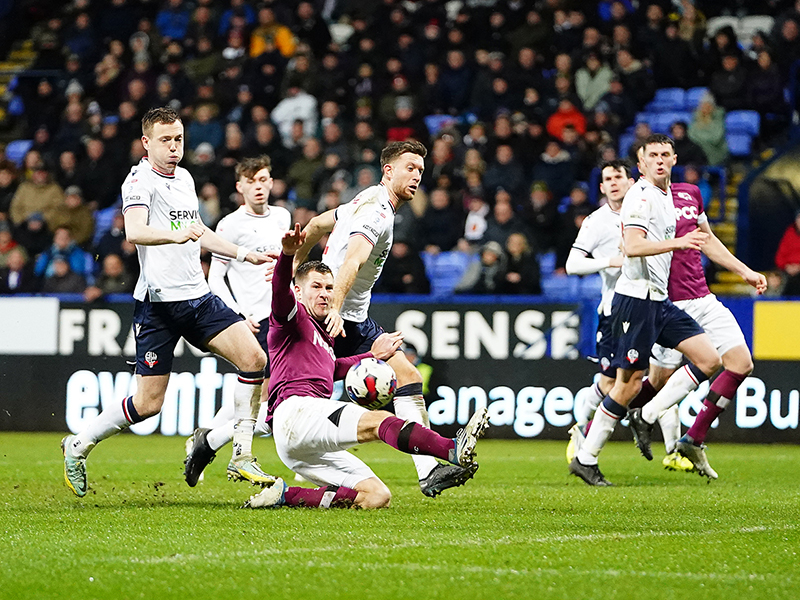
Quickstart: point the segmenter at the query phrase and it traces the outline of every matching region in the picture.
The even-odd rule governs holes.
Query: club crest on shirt
[[[145,352],[144,361],[150,369],[158,363],[158,358],[156,353],[152,351]]]

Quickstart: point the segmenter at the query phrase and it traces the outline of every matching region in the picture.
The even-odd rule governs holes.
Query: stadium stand
[[[272,200],[307,218],[332,190],[345,202],[360,188],[354,173],[377,172],[379,150],[386,141],[414,136],[438,150],[430,155],[415,218],[403,224],[410,239],[418,239],[427,198],[435,188],[446,189],[456,209],[453,217],[472,229],[466,237],[474,252],[484,241],[479,233],[498,198],[509,201],[538,255],[545,294],[591,293],[593,282],[563,277],[563,251],[553,252],[553,241],[575,233],[561,191],[547,201],[557,209],[544,230],[533,222],[528,189],[547,172],[567,190],[577,181],[589,182],[589,202],[599,203],[595,167],[601,159],[629,155],[636,123],[647,122],[652,131],[668,133],[675,121],[690,122],[725,54],[738,54],[749,76],[742,110],[730,110],[723,120],[730,161],[698,170],[712,190],[715,226],[735,232],[735,187],[748,160],[786,140],[796,99],[800,42],[783,24],[800,21],[795,9],[741,0],[734,8],[718,2],[697,0],[695,21],[688,23],[675,3],[657,22],[644,26],[648,3],[632,4],[620,22],[605,8],[579,4],[563,14],[574,26],[558,25],[561,13],[535,3],[457,2],[312,3],[312,17],[294,3],[277,0],[268,4],[273,12],[227,10],[228,2],[212,3],[222,9],[205,15],[203,6],[186,3],[190,23],[164,40],[158,2],[128,0],[122,8],[106,3],[18,5],[12,37],[0,43],[0,143],[5,142],[3,157],[20,169],[10,187],[0,190],[0,200],[13,197],[13,189],[41,162],[62,190],[75,184],[86,193],[104,176],[118,184],[140,156],[138,120],[150,106],[169,104],[178,108],[188,129],[214,133],[209,153],[188,153],[183,163],[194,175],[209,226],[238,205],[229,168],[242,156],[263,152],[272,155],[276,182]],[[434,257],[422,253],[434,295],[449,295],[465,265],[463,256],[444,253]],[[575,75],[592,52],[614,73],[590,93],[600,99],[587,111],[575,93]],[[94,241],[103,238],[118,208],[111,193],[107,199],[85,198],[95,214]],[[285,102],[307,108],[303,129],[270,120],[276,105]],[[787,103],[767,112],[755,110],[755,98],[772,91],[776,77]],[[770,51],[774,63],[761,74],[755,69],[760,50]],[[320,140],[320,157],[302,156],[309,136]],[[102,139],[100,157],[89,157],[87,140]],[[15,224],[14,237],[31,240],[26,224]],[[480,198],[484,207],[467,216],[472,198]],[[89,34],[79,28],[85,13],[92,25]],[[570,99],[569,120],[557,110]],[[679,66],[663,59],[681,51]],[[548,140],[558,145],[545,155]],[[280,30],[283,39],[264,33]],[[551,214],[546,206],[535,214]]]

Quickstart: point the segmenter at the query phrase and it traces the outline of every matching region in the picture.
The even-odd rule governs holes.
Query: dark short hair
[[[624,170],[628,178],[632,177],[632,168],[629,161],[625,159],[613,159],[615,160],[604,161],[600,166],[601,177],[602,175],[602,171],[606,168],[611,168],[616,171]]]
[[[643,149],[648,145],[653,144],[667,144],[671,146],[673,153],[675,150],[675,145],[673,139],[668,136],[664,134],[657,133],[653,133],[645,138],[640,147]]]
[[[269,156],[265,155],[261,155],[257,157],[249,157],[244,159],[237,164],[235,170],[237,181],[243,177],[250,179],[254,177],[260,170],[265,169],[271,170],[271,160]]]
[[[142,129],[143,135],[148,136],[152,134],[153,127],[156,123],[165,124],[171,124],[181,120],[179,115],[174,109],[167,107],[149,109],[142,119]]]
[[[425,158],[427,154],[427,150],[423,144],[417,141],[409,140],[408,141],[394,142],[389,143],[381,152],[380,161],[381,168],[391,163],[405,153],[413,153]]]
[[[317,272],[324,275],[333,273],[329,266],[318,260],[313,260],[302,263],[296,270],[294,279],[296,284],[300,284],[302,280],[306,279],[310,272]]]

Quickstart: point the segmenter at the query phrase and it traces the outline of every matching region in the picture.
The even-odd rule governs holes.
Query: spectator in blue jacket
[[[51,247],[43,252],[38,258],[35,265],[34,272],[37,277],[50,278],[55,272],[55,263],[57,259],[65,261],[69,265],[71,272],[83,276],[87,281],[92,279],[93,269],[93,260],[91,255],[79,247],[73,240],[69,229],[62,227],[56,229]]]

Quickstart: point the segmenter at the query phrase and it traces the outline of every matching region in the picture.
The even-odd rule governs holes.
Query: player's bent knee
[[[388,487],[377,477],[371,477],[358,483],[354,488],[358,493],[355,502],[360,508],[384,508],[390,506],[392,494]]]
[[[372,441],[376,441],[380,439],[379,430],[381,424],[386,418],[394,416],[387,411],[371,411],[365,410],[359,419],[357,430],[357,439],[359,443],[366,443]]]

